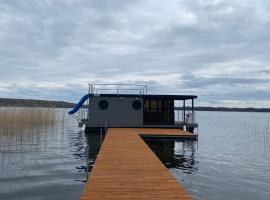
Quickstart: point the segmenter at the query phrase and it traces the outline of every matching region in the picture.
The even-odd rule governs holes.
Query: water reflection
[[[85,134],[86,138],[87,146],[88,144],[87,151],[87,157],[86,161],[88,164],[86,170],[87,172],[91,172],[92,169],[95,161],[97,157],[99,151],[103,141],[105,137],[105,134],[101,133],[98,129],[97,131],[91,131],[91,133]]]
[[[145,139],[145,141],[153,151],[159,158],[167,168],[176,168],[181,169],[182,173],[190,174],[198,170],[198,162],[196,159],[197,142],[188,140],[188,141],[163,140],[150,139]]]
[[[258,147],[259,145],[261,149],[262,147],[263,153],[265,155],[270,153],[270,120],[266,118],[262,119],[257,116],[255,117],[254,117],[252,121],[248,121],[244,123],[244,127],[243,125],[246,135],[247,133],[249,148]]]
[[[196,200],[205,199],[216,199],[223,200],[228,199],[228,194],[230,199],[242,199],[249,200],[253,199],[268,200],[270,195],[270,175],[269,171],[270,161],[270,136],[269,125],[270,113],[252,113],[230,112],[198,112],[197,117],[200,128],[198,144],[199,149],[195,154],[195,160],[199,160],[199,170],[191,174],[183,174],[181,169],[172,168],[171,171],[177,179],[183,183]]]

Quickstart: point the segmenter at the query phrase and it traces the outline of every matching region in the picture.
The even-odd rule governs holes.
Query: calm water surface
[[[217,199],[221,200],[225,199],[246,200],[270,200],[270,113],[258,113],[198,112],[197,116],[199,124],[199,137],[198,142],[194,142],[148,141],[147,142],[176,178],[183,183],[186,187],[193,195],[195,199]]]
[[[199,125],[199,142],[151,141],[147,142],[173,174],[193,195],[195,199],[245,199],[250,199],[270,199],[270,113],[237,113],[215,112],[197,112],[197,118]],[[74,200],[79,198],[86,180],[86,145],[91,141],[88,155],[91,168],[99,148],[100,138],[92,136],[85,136],[78,131],[75,121],[67,117],[65,124],[38,130],[15,133],[11,136],[0,135],[0,199],[57,199]]]

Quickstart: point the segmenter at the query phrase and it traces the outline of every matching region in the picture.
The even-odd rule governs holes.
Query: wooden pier
[[[83,192],[81,196],[81,200],[107,200],[142,199],[149,200],[153,199],[158,200],[169,200],[174,199],[191,200],[192,196],[186,190],[176,179],[162,163],[147,145],[142,138],[142,136],[151,135],[155,137],[175,137],[192,139],[196,139],[197,136],[191,133],[183,131],[179,129],[126,128],[109,128],[105,139],[103,143],[92,171],[90,178],[86,184]]]

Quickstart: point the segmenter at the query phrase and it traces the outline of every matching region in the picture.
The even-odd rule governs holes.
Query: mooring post
[[[87,143],[86,152],[86,171],[87,181],[89,177],[89,146]],[[87,142],[88,144],[88,141]]]
[[[102,144],[102,136],[103,132],[102,134],[103,130],[101,127],[100,132],[100,148]]]

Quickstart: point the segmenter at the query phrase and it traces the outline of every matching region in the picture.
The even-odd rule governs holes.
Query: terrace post
[[[192,97],[192,123],[194,123],[194,99]]]
[[[192,99],[192,114],[194,114],[194,99]]]
[[[185,109],[185,100],[183,100],[183,121],[186,122]]]

